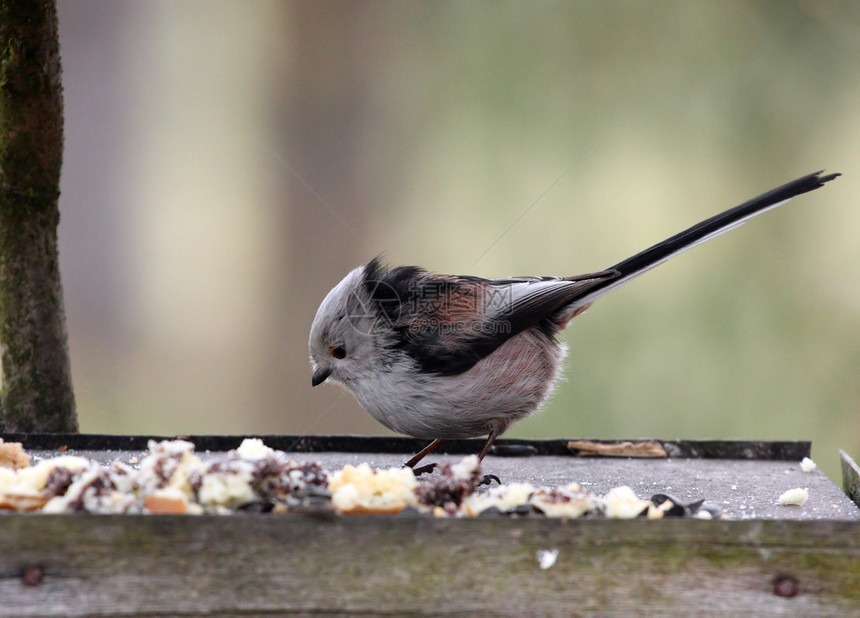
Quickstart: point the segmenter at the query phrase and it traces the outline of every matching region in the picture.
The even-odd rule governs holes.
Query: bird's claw
[[[435,469],[437,467],[437,463],[432,463],[422,466],[412,469],[414,474],[416,477],[425,474],[432,473]]]

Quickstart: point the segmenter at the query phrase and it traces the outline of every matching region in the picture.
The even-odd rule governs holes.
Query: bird
[[[597,299],[681,253],[733,229],[799,195],[816,190],[841,174],[819,172],[798,178],[707,219],[602,271],[565,277],[539,276],[484,278],[476,276],[435,274],[417,266],[388,267],[379,256],[349,272],[323,299],[310,327],[309,348],[314,388],[324,382],[344,385],[371,416],[393,432],[432,441],[404,464],[417,472],[416,464],[446,440],[487,436],[477,456],[482,461],[498,437],[517,421],[534,413],[547,400],[560,376],[567,348],[556,336]]]

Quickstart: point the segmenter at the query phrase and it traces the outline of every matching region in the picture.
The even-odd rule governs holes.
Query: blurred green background
[[[60,240],[74,381],[82,431],[120,433],[384,433],[383,429],[337,388],[311,389],[306,338],[317,304],[348,270],[381,253],[392,264],[420,264],[433,271],[494,276],[525,274],[565,275],[601,269],[699,220],[803,174],[823,169],[845,173],[839,180],[681,257],[596,303],[563,334],[571,349],[565,380],[541,414],[515,425],[508,437],[810,439],[814,457],[832,478],[838,478],[838,447],[860,457],[860,208],[860,4],[848,2],[354,2],[68,1],[58,3],[67,118]]]

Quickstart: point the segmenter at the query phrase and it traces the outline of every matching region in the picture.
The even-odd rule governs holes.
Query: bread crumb
[[[464,514],[471,517],[475,517],[489,508],[495,508],[502,512],[507,512],[518,507],[529,503],[530,498],[535,489],[530,483],[512,483],[508,485],[495,486],[484,492],[471,494],[465,498],[461,507]]]
[[[800,463],[801,470],[805,473],[810,473],[815,470],[817,466],[813,460],[808,457],[804,457]]]
[[[254,501],[255,497],[251,484],[253,471],[251,464],[244,460],[212,461],[204,465],[200,474],[199,488],[197,490],[197,499],[201,505],[210,507],[223,506],[234,508]]]
[[[155,514],[184,514],[189,511],[189,505],[184,494],[180,490],[173,488],[159,490],[155,493],[148,495],[144,498],[144,507],[148,513]]]
[[[544,570],[551,568],[556,562],[559,553],[558,549],[545,550],[541,549],[536,552],[536,557],[538,561],[540,568]]]
[[[597,507],[595,496],[586,491],[578,483],[572,483],[565,487],[551,488],[537,488],[530,497],[529,502],[547,517],[577,518],[589,512],[595,511]]]
[[[610,490],[604,497],[603,500],[605,515],[610,518],[636,518],[648,508],[651,502],[639,499],[633,490],[628,486],[621,486]]]
[[[139,483],[142,497],[166,488],[175,488],[181,490],[189,500],[194,498],[194,492],[189,482],[192,472],[202,467],[202,462],[195,453],[195,446],[190,442],[178,439],[159,441],[149,440],[148,445],[149,454],[140,462]]]
[[[348,513],[395,513],[410,505],[416,506],[415,490],[416,480],[411,468],[390,468],[386,470],[372,470],[366,462],[357,466],[347,465],[330,477],[328,489],[332,494],[332,504],[337,511]]]
[[[25,452],[21,443],[17,442],[5,442],[0,437],[0,468],[6,468],[14,470],[25,468],[30,466],[30,456]]]
[[[236,452],[241,459],[248,460],[260,459],[274,454],[274,450],[264,444],[262,440],[258,438],[245,438],[236,450]]]
[[[778,502],[782,505],[795,505],[800,506],[804,505],[808,498],[808,490],[803,488],[796,488],[785,491],[778,499]]]

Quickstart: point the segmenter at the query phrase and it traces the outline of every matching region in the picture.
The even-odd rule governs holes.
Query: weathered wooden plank
[[[226,451],[237,447],[245,437],[259,437],[271,448],[300,453],[333,452],[368,453],[414,453],[426,445],[426,441],[399,436],[305,435],[261,435],[252,436],[230,435],[187,435],[180,437],[194,443],[199,451]],[[686,440],[652,440],[662,446],[669,457],[686,458],[798,461],[810,454],[812,444],[808,441]],[[146,451],[148,440],[172,439],[177,436],[106,435],[98,434],[0,434],[6,442],[22,442],[27,450],[55,450],[59,448],[87,451]],[[546,439],[542,440],[500,439],[496,455],[515,456],[519,451],[507,447],[528,447],[527,454],[547,456],[553,455],[578,456],[568,447],[569,439]],[[472,454],[478,452],[483,444],[484,439],[444,441],[435,454]],[[592,440],[596,443],[613,444],[621,440]]]
[[[730,614],[846,615],[860,607],[860,528],[852,521],[637,521],[514,519],[445,520],[410,518],[311,516],[51,516],[13,515],[0,518],[0,616],[20,616],[316,612],[421,615],[453,613],[519,615],[588,613],[649,614],[663,611]],[[557,561],[543,570],[536,559],[537,550],[558,550]]]
[[[842,469],[843,483],[843,489],[845,493],[854,503],[860,507],[860,469],[851,457],[840,449],[840,457]]]

